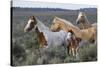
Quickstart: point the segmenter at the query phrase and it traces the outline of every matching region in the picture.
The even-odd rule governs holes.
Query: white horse
[[[63,47],[67,46],[68,42],[68,41],[70,38],[70,32],[68,32],[68,33],[62,30],[61,30],[58,32],[53,32],[49,30],[42,30],[42,31],[47,43],[46,42],[47,46],[44,47],[46,48],[50,48],[58,46],[65,46]]]
[[[38,29],[38,33],[37,34],[42,32],[43,33],[43,37],[46,39],[42,41],[48,42],[43,44],[46,45],[42,47],[49,48],[55,46],[60,46],[67,45],[68,42],[67,39],[70,39],[70,32],[66,32],[62,30],[61,30],[58,32],[54,32],[50,31],[48,27],[46,27],[43,23],[33,16],[30,18],[29,19],[29,20],[27,24],[24,29],[25,32],[28,32],[34,28],[35,30]]]

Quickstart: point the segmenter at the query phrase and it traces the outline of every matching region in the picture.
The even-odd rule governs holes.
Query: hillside
[[[42,11],[40,12],[49,11],[64,11],[68,12],[73,11],[77,11],[90,12],[96,13],[97,12],[97,8],[83,8],[76,10],[65,9],[57,8],[27,8],[15,7],[10,7],[14,10],[21,11],[35,11],[33,12],[37,11],[35,12],[40,11],[38,12]]]

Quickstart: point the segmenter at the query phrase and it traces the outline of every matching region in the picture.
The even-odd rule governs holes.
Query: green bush
[[[97,45],[95,44],[88,44],[90,45],[85,45],[84,47],[80,49],[79,53],[80,61],[86,62],[87,61],[96,61],[97,59]]]

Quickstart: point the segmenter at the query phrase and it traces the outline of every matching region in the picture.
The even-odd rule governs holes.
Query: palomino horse
[[[90,27],[97,27],[97,23],[90,24],[87,18],[85,13],[83,12],[79,12],[78,19],[77,17],[76,24],[80,24],[80,27],[83,27],[80,29],[86,29]]]
[[[33,16],[31,17],[30,17],[27,24],[24,29],[25,32],[28,32],[32,30],[33,29],[35,29],[36,33],[37,32],[39,40],[39,42],[42,47],[49,48],[53,46],[61,46],[65,44],[66,46],[68,42],[67,39],[70,39],[69,34],[71,32],[66,32],[62,30],[58,32],[54,32],[50,31],[48,27],[47,27],[40,21],[35,17]]]
[[[96,40],[96,28],[95,27],[91,27],[86,29],[81,30],[70,22],[64,19],[63,19],[56,17],[55,17],[52,23],[51,28],[52,31],[56,31],[63,30],[67,32],[70,30],[72,30],[74,32],[75,36],[82,39],[83,40],[87,41],[92,42]]]

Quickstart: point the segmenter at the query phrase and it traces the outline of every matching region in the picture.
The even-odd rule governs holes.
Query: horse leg
[[[72,53],[72,50],[70,48],[69,50],[69,55],[73,54]]]
[[[70,46],[68,44],[67,48],[67,52],[70,56]]]
[[[68,47],[67,51],[70,56],[70,52],[68,51],[70,51]]]
[[[92,36],[90,42],[95,44],[96,42],[96,36],[94,32],[93,37]]]
[[[76,50],[76,58],[78,55],[78,48],[76,48],[75,52]]]
[[[73,47],[72,50],[72,55],[75,56],[75,51]]]

